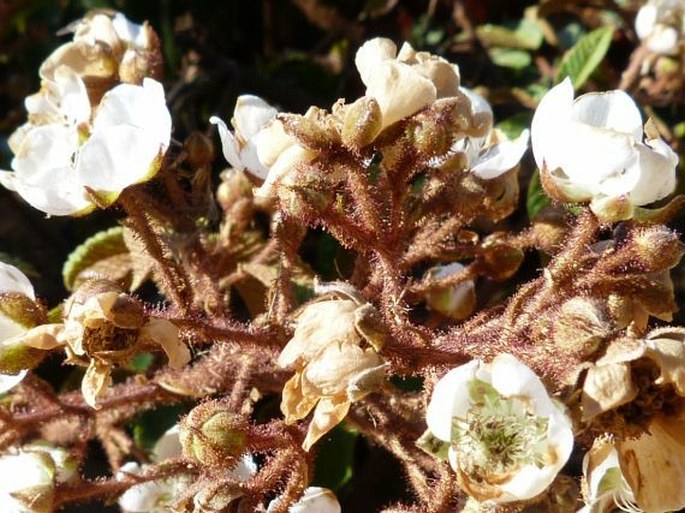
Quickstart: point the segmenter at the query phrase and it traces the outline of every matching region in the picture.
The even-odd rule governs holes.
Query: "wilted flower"
[[[377,352],[379,341],[368,335],[366,328],[373,313],[371,306],[351,299],[330,299],[308,304],[301,313],[293,337],[284,348],[278,359],[280,367],[295,367],[296,373],[284,386],[281,409],[288,424],[306,417],[313,408],[314,413],[303,447],[307,450],[322,436],[329,431],[344,418],[353,402],[373,390],[384,376],[384,362]]]
[[[427,410],[426,418],[429,430],[433,436],[449,445],[447,456],[462,489],[476,500],[499,503],[530,499],[541,493],[548,487],[570,456],[573,445],[573,435],[571,421],[558,404],[550,398],[540,379],[526,366],[509,354],[501,354],[488,364],[475,360],[449,371],[436,385]]]
[[[567,78],[546,94],[537,108],[532,123],[532,141],[533,151],[546,191],[559,201],[591,201],[591,209],[601,217],[610,221],[630,218],[633,214],[632,206],[640,206],[662,199],[675,189],[675,169],[678,157],[665,142],[656,136],[645,135],[639,110],[633,101],[625,92],[616,90],[604,93],[588,93],[574,100],[571,80]]]
[[[475,293],[475,285],[473,281],[469,279],[454,285],[443,287],[437,287],[433,288],[427,293],[426,300],[429,307],[433,310],[447,317],[459,320],[466,318],[472,313],[475,307],[476,298]],[[462,272],[465,267],[461,264],[456,262],[447,265],[443,265],[432,268],[428,272],[430,276],[433,280],[440,280]]]
[[[177,368],[186,364],[190,359],[190,352],[186,345],[180,341],[177,328],[171,321],[148,316],[140,303],[120,290],[117,286],[104,280],[96,280],[83,283],[67,301],[64,308],[65,315],[64,324],[51,325],[50,329],[56,343],[46,349],[64,344],[68,357],[68,362],[84,365],[88,367],[82,383],[82,392],[87,403],[93,407],[97,407],[97,400],[105,391],[110,382],[110,375],[114,365],[127,362],[142,348],[150,345],[161,347],[168,356],[170,366]]]
[[[615,409],[636,399],[641,392],[640,384],[648,386],[652,384],[661,386],[664,394],[670,393],[669,386],[677,396],[685,397],[685,335],[681,329],[668,327],[651,331],[644,339],[623,338],[610,342],[604,353],[587,371],[583,385],[581,399],[584,420],[589,420],[605,412]],[[661,407],[668,407],[669,401],[655,401],[648,397],[641,401],[640,417],[648,419],[652,416],[662,414]],[[650,380],[653,364],[660,373]],[[651,395],[659,392],[651,388],[644,393]],[[642,361],[651,365],[637,366]],[[647,409],[648,405],[656,410]]]
[[[635,21],[635,28],[638,36],[647,46],[651,50],[657,53],[671,55],[677,54],[682,46],[685,33],[685,2],[681,0],[649,0],[639,9]]]
[[[460,77],[458,67],[439,57],[426,52],[416,52],[408,43],[404,44],[398,54],[396,45],[390,39],[376,38],[365,42],[356,53],[355,62],[362,81],[367,86],[366,95],[376,100],[380,108],[382,116],[382,129],[427,107],[437,99],[457,95],[459,90]]]
[[[170,139],[171,121],[161,84],[151,79],[145,79],[142,86],[122,84],[106,93],[97,108],[91,109],[85,85],[79,76],[67,66],[61,66],[55,72],[54,82],[46,83],[40,93],[27,100],[30,121],[21,127],[10,137],[9,144],[15,156],[12,162],[13,172],[0,172],[0,183],[9,189],[17,192],[34,207],[50,215],[70,215],[88,212],[97,205],[108,205],[114,202],[124,188],[150,179],[158,170]]]
[[[618,454],[614,445],[614,441],[609,437],[601,437],[596,439],[591,448],[586,454],[583,461],[583,491],[585,506],[577,513],[612,513],[617,506],[622,510],[629,511],[640,511],[635,504],[634,495],[621,470]]]
[[[135,485],[126,491],[119,499],[119,504],[121,508],[129,513],[167,513],[183,493],[192,483],[192,476],[185,474],[179,474],[162,480],[155,480]],[[182,451],[179,435],[179,426],[174,424],[158,441],[152,451],[152,463],[160,463],[166,460],[181,457]],[[251,456],[246,454],[238,462],[235,468],[231,471],[229,476],[239,482],[247,481],[257,470],[256,464]],[[134,462],[130,462],[123,465],[117,474],[117,479],[123,479],[127,474],[136,475],[145,475],[148,469],[148,465],[140,465]]]
[[[130,83],[140,83],[144,77],[156,77],[161,70],[162,59],[159,41],[156,34],[148,24],[139,25],[131,22],[121,13],[97,11],[69,25],[62,32],[74,32],[73,40],[57,48],[42,64],[39,71],[41,78],[48,81],[54,80],[54,74],[59,67],[65,65],[73,70],[88,83],[90,89],[107,89],[119,80]]]
[[[328,489],[320,487],[308,487],[304,492],[300,500],[289,507],[288,511],[291,513],[341,513],[341,507],[334,493]],[[276,506],[280,504],[281,499],[279,498],[270,502],[266,513],[272,513]]]
[[[16,452],[0,456],[0,510],[4,513],[53,513],[54,484],[67,482],[76,476],[76,464],[65,450],[44,445],[35,444],[23,448]]]

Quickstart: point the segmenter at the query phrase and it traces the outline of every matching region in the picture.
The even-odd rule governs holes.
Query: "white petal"
[[[264,183],[259,188],[254,191],[255,197],[270,198],[276,196],[277,187],[281,182],[285,181],[289,174],[294,171],[299,164],[308,162],[315,156],[311,151],[304,148],[297,144],[293,144],[282,153],[269,171]]]
[[[301,499],[290,507],[288,511],[291,513],[341,513],[341,508],[334,494],[329,489],[318,487],[308,487],[305,491]],[[280,497],[270,502],[266,513],[271,513],[280,502]]]
[[[147,33],[143,25],[135,24],[130,21],[121,13],[116,13],[112,20],[112,24],[119,38],[124,41],[140,48],[147,48],[149,44]]]
[[[572,112],[572,120],[600,128],[610,129],[617,132],[630,134],[637,140],[642,139],[643,129],[642,118],[637,106],[630,96],[623,91],[616,90],[602,93],[587,93],[574,100]]]
[[[666,26],[657,26],[651,35],[647,40],[647,45],[649,49],[657,53],[670,55],[671,54],[677,53],[680,34],[675,28]]]
[[[637,35],[641,39],[646,39],[653,31],[657,18],[657,9],[655,5],[646,4],[642,6],[639,10],[635,19],[635,27]]]
[[[470,89],[462,86],[458,89],[468,97],[471,103],[471,110],[472,114],[487,113],[493,116],[493,111],[491,106],[487,100],[482,96],[478,94]]]
[[[172,479],[161,481],[150,481],[133,486],[126,491],[118,500],[120,507],[130,513],[155,513],[169,510],[163,506],[168,506],[173,499],[175,489]]]
[[[678,156],[662,139],[648,140],[646,145],[642,144],[637,145],[639,157],[638,165],[640,170],[639,179],[630,192],[631,202],[636,205],[644,205],[666,197],[674,191],[676,184],[676,167],[678,163]]]
[[[229,473],[231,477],[239,482],[244,482],[248,480],[255,475],[258,469],[255,461],[252,455],[245,453],[236,467]]]
[[[21,370],[17,375],[12,375],[0,374],[0,394],[4,393],[8,391],[21,382],[27,374],[27,370]]]
[[[440,379],[433,390],[426,414],[426,423],[432,434],[443,441],[451,441],[453,417],[458,416],[465,417],[470,407],[471,402],[467,388],[467,383],[475,378],[476,372],[482,365],[481,360],[473,360],[468,363],[451,370]]]
[[[232,121],[232,123],[236,131],[236,136],[241,138],[246,141],[256,136],[258,132],[274,119],[277,115],[278,111],[261,98],[253,95],[240,95],[237,100]]]
[[[540,102],[533,117],[531,125],[532,148],[537,167],[542,170],[544,165],[551,171],[559,167],[559,159],[557,153],[560,143],[564,145],[565,141],[560,141],[563,137],[563,126],[571,120],[573,100],[573,87],[569,77],[546,93]]]
[[[489,148],[481,155],[478,158],[475,166],[472,166],[471,171],[477,176],[482,179],[490,179],[495,178],[515,167],[520,161],[523,155],[528,148],[529,134],[529,130],[525,129],[514,141],[504,141]]]
[[[378,64],[385,60],[394,59],[397,53],[397,47],[390,39],[384,38],[375,38],[364,43],[358,50],[355,57],[355,64],[360,75],[362,81],[366,86],[377,69]]]
[[[548,392],[538,376],[527,366],[510,354],[504,353],[494,358],[488,366],[491,376],[491,384],[503,397],[528,397],[532,399],[532,404],[535,409],[533,413],[541,417],[549,417],[556,409],[550,400]]]
[[[179,426],[176,424],[165,432],[156,443],[153,449],[153,460],[156,462],[160,462],[166,459],[173,458],[181,455],[182,449],[179,436]]]
[[[173,323],[165,319],[152,319],[139,330],[139,339],[148,339],[160,345],[167,355],[169,361],[169,365],[173,368],[180,368],[189,362],[191,358],[190,349],[179,339],[178,328]]]
[[[86,198],[74,172],[72,160],[78,149],[78,134],[75,128],[52,124],[36,127],[28,132],[22,142],[20,150],[12,161],[13,173],[0,173],[0,182],[5,186],[19,193],[23,199],[36,208],[50,215],[68,215],[87,209],[92,206],[91,202]]]
[[[17,268],[4,262],[0,262],[0,293],[13,292],[22,294],[33,300],[35,299],[34,289],[28,278]]]
[[[23,452],[15,455],[7,455],[0,457],[0,475],[2,479],[0,482],[0,490],[6,493],[19,492],[34,487],[52,487],[55,470],[54,465],[47,454],[31,452]]]
[[[384,128],[396,122],[409,116],[430,105],[436,100],[437,94],[436,89],[432,81],[423,76],[407,64],[394,61],[385,61],[377,64],[375,71],[366,82],[366,95],[375,98],[379,105],[382,115],[382,124]]]
[[[222,146],[222,151],[225,159],[232,167],[238,170],[243,170],[244,167],[238,154],[238,144],[232,132],[228,128],[225,122],[216,116],[213,116],[209,118],[210,123],[217,125]]]

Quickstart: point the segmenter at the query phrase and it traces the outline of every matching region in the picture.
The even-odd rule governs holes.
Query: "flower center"
[[[489,476],[505,474],[514,471],[522,466],[532,464],[541,467],[549,463],[549,450],[546,442],[548,423],[548,419],[535,416],[529,412],[524,401],[517,398],[504,398],[490,385],[476,379],[470,386],[470,393],[473,404],[465,418],[454,417],[453,421],[452,438],[452,446],[456,453],[459,466],[473,478],[477,480],[486,480]]]

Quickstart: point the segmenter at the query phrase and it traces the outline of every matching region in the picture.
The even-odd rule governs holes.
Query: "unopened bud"
[[[184,456],[210,466],[224,466],[228,464],[236,464],[246,449],[247,437],[247,426],[245,420],[238,415],[227,410],[227,406],[219,401],[209,401],[196,406],[182,421],[180,427],[180,442]]]
[[[685,251],[685,247],[680,241],[678,235],[664,226],[657,225],[633,232],[630,243],[632,248],[631,255],[635,254],[644,268],[640,270],[646,273],[658,272],[675,267],[680,261]]]
[[[342,132],[342,140],[344,144],[355,149],[360,149],[373,142],[382,129],[382,114],[379,106],[376,100],[371,97],[364,96],[348,106],[345,114]]]
[[[475,307],[476,301],[475,289],[473,280],[469,279],[456,284],[445,287],[437,287],[430,290],[426,297],[427,304],[433,310],[449,318],[457,320],[461,320],[469,316],[473,311]],[[453,263],[452,264],[435,267],[428,272],[431,278],[437,280],[445,278],[462,272],[464,268],[463,264]]]
[[[406,135],[413,145],[417,152],[425,158],[429,158],[443,155],[448,152],[456,138],[463,135],[469,127],[465,123],[465,115],[462,103],[457,96],[436,101],[431,108],[422,111],[412,117],[407,124]]]
[[[482,246],[483,251],[479,263],[486,275],[490,278],[496,281],[502,281],[507,279],[514,275],[518,270],[524,258],[524,253],[521,249],[511,245],[499,239],[498,234],[495,233],[487,237]]]

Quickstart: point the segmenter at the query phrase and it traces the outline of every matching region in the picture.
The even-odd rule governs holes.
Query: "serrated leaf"
[[[69,256],[63,267],[62,273],[64,284],[69,291],[73,291],[83,280],[93,276],[107,276],[113,279],[120,279],[130,272],[130,262],[129,253],[124,240],[122,227],[115,227],[96,234],[77,247]]]
[[[530,180],[527,192],[526,205],[529,221],[535,219],[540,212],[545,208],[551,205],[551,200],[546,195],[542,187],[538,170],[535,170]]]
[[[601,27],[581,37],[577,43],[565,53],[559,66],[555,82],[559,84],[566,76],[570,77],[575,89],[579,89],[587,80],[600,63],[605,56],[610,46],[614,32],[614,27]]]

